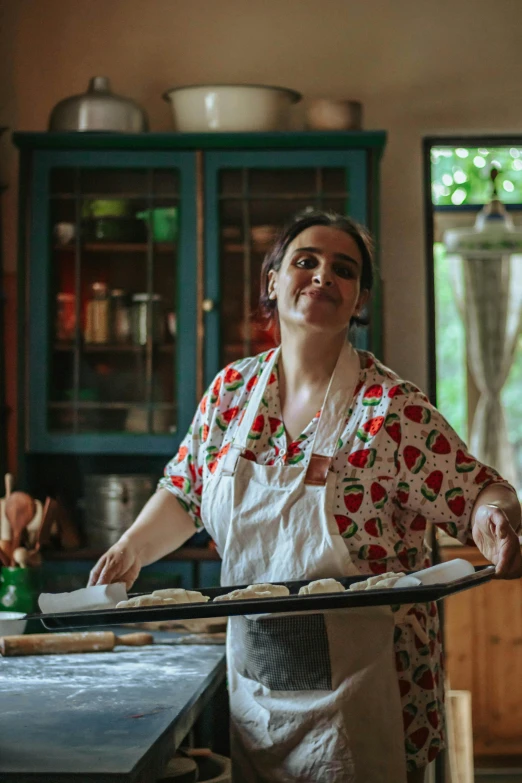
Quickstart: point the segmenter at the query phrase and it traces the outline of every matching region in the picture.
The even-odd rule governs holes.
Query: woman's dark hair
[[[278,327],[277,308],[277,301],[269,298],[268,287],[270,270],[279,271],[286,251],[293,239],[311,226],[327,226],[344,232],[354,240],[362,257],[361,284],[361,290],[372,291],[374,278],[373,261],[373,252],[374,246],[371,234],[365,227],[350,218],[334,212],[319,210],[310,208],[296,214],[293,218],[281,231],[275,240],[273,247],[266,255],[262,265],[259,307],[260,314],[266,322],[268,327]],[[360,316],[353,316],[350,321],[350,325],[368,325],[368,319]]]

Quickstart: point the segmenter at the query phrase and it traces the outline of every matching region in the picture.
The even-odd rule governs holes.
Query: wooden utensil
[[[153,643],[153,635],[142,632],[134,633],[117,636],[112,632],[72,632],[70,633],[44,634],[34,634],[0,637],[0,654],[5,657],[54,654],[67,654],[71,653],[112,651],[116,645],[135,646],[143,646]]]
[[[35,504],[33,498],[26,493],[18,491],[11,493],[5,504],[5,512],[12,530],[11,543],[13,553],[20,546],[21,542],[22,534],[27,526],[32,520],[35,514]]]
[[[28,550],[32,549],[36,542],[38,532],[42,524],[43,516],[43,505],[40,500],[35,498],[34,501],[35,509],[35,513],[32,519],[26,528],[25,540],[24,544]]]
[[[6,502],[10,495],[12,490],[13,477],[10,473],[6,473],[4,477],[5,491],[5,497],[0,500],[0,539],[8,542],[11,538],[11,529],[5,511]]]
[[[3,548],[0,547],[0,563],[4,566],[9,568],[11,560],[9,555],[5,552]]]
[[[2,563],[6,558],[7,562],[3,564],[10,567],[12,558],[12,549],[10,540],[0,540],[0,549],[2,552]]]
[[[12,559],[15,565],[18,565],[23,568],[27,567],[29,558],[29,553],[27,549],[23,547],[19,547],[13,552]]]

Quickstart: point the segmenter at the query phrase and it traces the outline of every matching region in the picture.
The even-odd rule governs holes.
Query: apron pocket
[[[270,690],[298,691],[317,690],[332,690],[332,680],[328,638],[323,614],[312,614],[280,617],[272,617],[256,620],[243,617],[234,618],[237,641],[236,650],[242,650],[242,657],[234,663],[240,675],[258,682]]]

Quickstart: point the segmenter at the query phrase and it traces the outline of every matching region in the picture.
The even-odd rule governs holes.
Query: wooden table
[[[154,632],[156,645],[139,648],[118,647],[114,652],[80,654],[0,658],[0,780],[4,783],[79,783],[86,781],[93,783],[153,783],[161,772],[168,757],[187,735],[198,716],[225,678],[225,647],[216,645],[169,646],[164,643],[175,635],[164,632]],[[121,633],[131,629],[114,629]]]

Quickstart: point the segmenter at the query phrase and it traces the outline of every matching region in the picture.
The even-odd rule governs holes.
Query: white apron
[[[229,618],[227,641],[228,681],[231,711],[231,737],[234,783],[405,783],[406,769],[402,716],[393,649],[394,620],[390,609],[380,607],[309,613]],[[255,388],[231,447],[204,488],[202,503],[203,522],[223,559],[222,585],[233,585],[359,575],[336,525],[332,505],[337,475],[330,469],[359,373],[359,358],[348,342],[341,352],[325,398],[310,456],[297,465],[261,466],[241,456],[280,349],[274,352]]]

